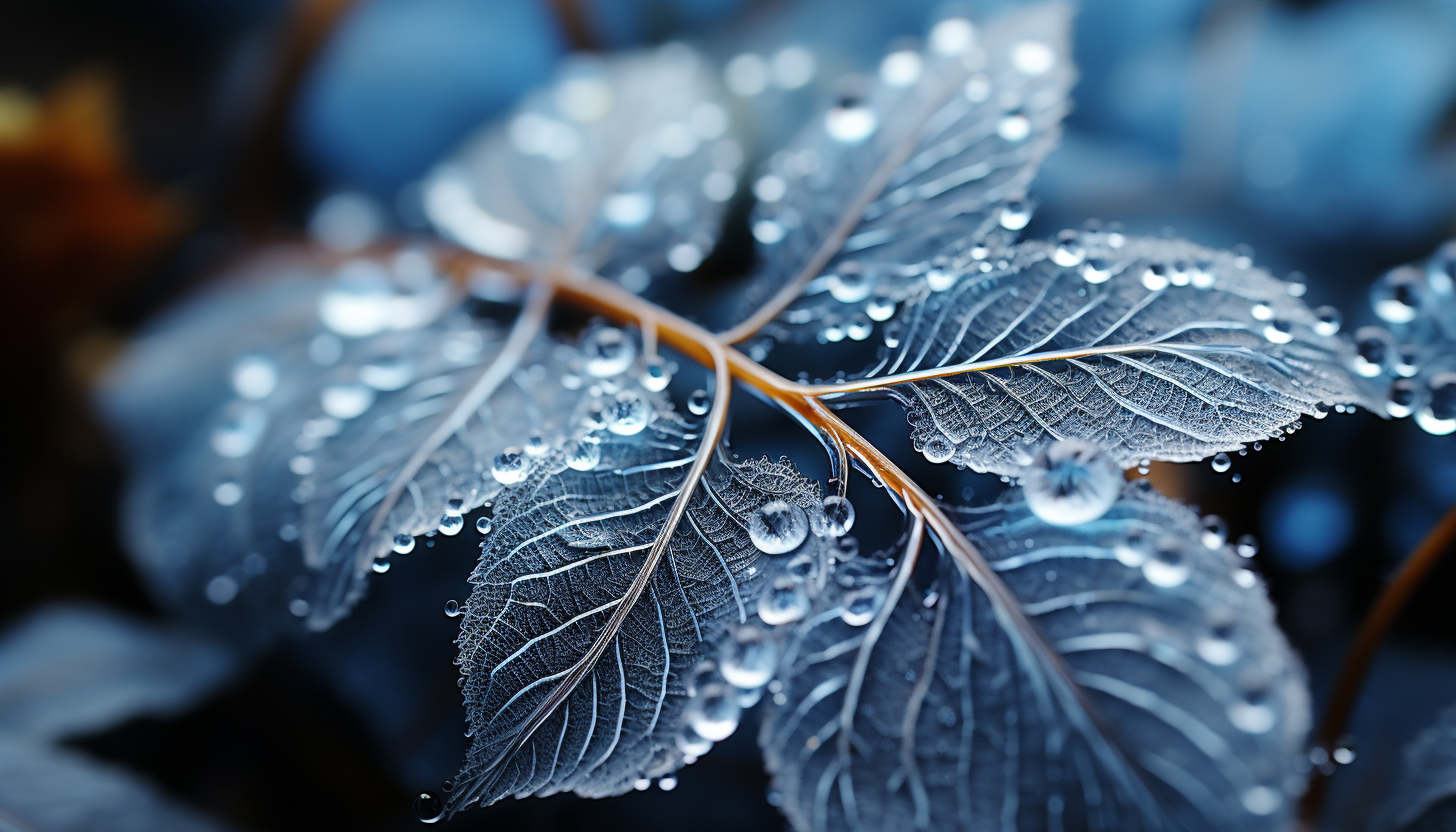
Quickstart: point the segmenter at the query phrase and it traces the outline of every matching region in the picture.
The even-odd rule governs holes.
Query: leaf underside
[[[780,569],[783,558],[768,558],[750,542],[747,518],[769,500],[791,501],[809,513],[820,511],[818,488],[785,462],[729,462],[718,453],[695,494],[647,588],[591,671],[531,736],[523,733],[530,716],[588,650],[642,568],[697,451],[700,426],[662,409],[653,424],[637,436],[603,438],[601,461],[588,472],[566,468],[558,459],[544,460],[529,479],[503,493],[479,562],[458,641],[472,744],[450,800],[453,809],[504,797],[572,791],[595,798],[629,791],[636,780],[668,774],[684,763],[674,738],[681,732],[691,670],[723,641],[730,628],[755,619],[757,589]],[[811,537],[805,547],[822,552],[823,543]]]
[[[1308,722],[1308,704],[1299,663],[1275,626],[1264,591],[1241,588],[1233,581],[1238,559],[1228,548],[1203,549],[1196,514],[1173,502],[1131,486],[1103,518],[1078,527],[1052,527],[1038,520],[1019,499],[960,512],[960,522],[1000,579],[1004,580],[1059,659],[1049,662],[1029,646],[1038,634],[1022,632],[948,556],[938,558],[929,586],[905,588],[880,631],[845,624],[829,595],[792,640],[779,671],[784,695],[767,714],[760,739],[786,812],[799,830],[1278,829],[1289,815],[1286,778],[1294,775]],[[1159,563],[1189,570],[1177,587]],[[1130,567],[1128,549],[1149,559],[1145,568]],[[845,691],[860,690],[845,721]],[[1176,553],[1154,564],[1157,549]]]
[[[1145,459],[1192,461],[1290,431],[1299,417],[1337,405],[1372,405],[1372,389],[1349,368],[1354,356],[1348,340],[1316,332],[1316,316],[1280,282],[1236,255],[1180,241],[1136,237],[1111,245],[1120,236],[1086,231],[1074,242],[1087,259],[1069,267],[1056,264],[1054,243],[1025,242],[995,262],[967,256],[950,266],[956,278],[942,291],[926,290],[900,308],[886,328],[887,348],[865,379],[968,365],[999,364],[993,368],[907,382],[888,389],[907,407],[915,445],[933,459],[1012,476],[1048,443],[1072,436],[1103,446],[1123,468]],[[1084,278],[1091,268],[1102,283]]]

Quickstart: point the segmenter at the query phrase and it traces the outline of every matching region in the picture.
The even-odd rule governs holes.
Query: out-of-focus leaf
[[[0,734],[39,742],[104,730],[141,715],[170,715],[194,703],[231,677],[237,658],[223,647],[200,636],[150,624],[98,608],[56,605],[39,610],[0,637]]]
[[[790,642],[778,676],[784,689],[767,716],[760,738],[786,812],[799,830],[890,829],[1271,830],[1285,828],[1297,788],[1309,707],[1299,663],[1275,625],[1267,597],[1226,544],[1208,548],[1197,515],[1178,504],[1130,484],[1104,517],[1078,526],[1052,526],[1037,518],[1019,494],[984,508],[959,510],[957,518],[995,577],[973,578],[946,554],[898,550],[893,569],[880,568],[831,586]],[[913,569],[916,556],[936,558],[931,570]]]
[[[1456,707],[1443,712],[1438,720],[1407,746],[1398,779],[1397,793],[1384,806],[1380,828],[1392,832],[1442,832],[1456,827]]]

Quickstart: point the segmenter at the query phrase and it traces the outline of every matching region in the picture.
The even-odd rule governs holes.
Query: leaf
[[[918,524],[888,579],[857,581],[838,598],[827,592],[790,643],[778,673],[783,687],[766,717],[760,739],[784,809],[798,829],[1031,829],[1128,830],[1143,829],[1280,829],[1287,819],[1310,713],[1300,664],[1275,626],[1269,600],[1227,545],[1205,549],[1197,515],[1171,501],[1131,485],[1102,519],[1072,527],[1050,526],[1034,517],[1019,494],[988,507],[960,510],[959,522],[995,574],[993,586],[972,578],[946,554],[929,563],[923,585],[910,576],[920,545]],[[857,600],[868,590],[882,599],[872,618]]]
[[[1405,748],[1396,793],[1382,809],[1383,819],[1378,828],[1392,832],[1438,832],[1451,829],[1456,822],[1456,706],[1444,711],[1435,723],[1424,731]]]
[[[220,832],[225,828],[177,804],[150,785],[116,767],[92,760],[80,753],[0,733],[0,829],[4,832],[92,832],[101,828],[113,832]]]
[[[330,275],[309,259],[265,259],[227,286],[178,310],[138,341],[104,387],[103,405],[128,440],[139,467],[127,496],[126,525],[130,547],[154,586],[174,605],[245,610],[260,620],[304,618],[309,627],[322,630],[344,615],[361,596],[374,561],[389,554],[394,536],[419,534],[438,527],[454,499],[467,512],[500,490],[489,471],[494,456],[538,433],[548,442],[563,442],[563,424],[584,394],[562,385],[580,377],[563,361],[581,359],[573,350],[536,334],[539,317],[511,330],[463,312],[443,315],[458,300],[420,252],[405,252],[388,264],[354,259]]]
[[[1118,233],[1086,232],[1065,237],[1063,243],[1026,242],[994,262],[968,253],[947,264],[944,273],[899,308],[883,332],[888,349],[863,378],[828,391],[886,390],[907,407],[915,446],[929,459],[1013,476],[1044,444],[1074,436],[1104,447],[1124,469],[1146,459],[1189,461],[1241,448],[1244,443],[1290,432],[1302,414],[1322,418],[1330,405],[1371,405],[1375,398],[1368,385],[1350,369],[1356,357],[1347,341],[1335,336],[1284,284],[1249,264],[1247,257],[1174,240],[1123,237]]]
[[[732,342],[749,336],[797,296],[807,294],[781,320],[794,325],[773,330],[783,338],[801,334],[800,325],[823,326],[818,316],[829,301],[825,293],[866,298],[874,288],[893,293],[898,285],[925,272],[927,258],[950,243],[1007,245],[1029,215],[1025,194],[1039,164],[1056,144],[1074,75],[1068,49],[1070,6],[1055,2],[1018,9],[996,18],[982,29],[961,18],[945,19],[932,30],[926,50],[894,52],[886,58],[875,81],[849,79],[839,104],[804,131],[796,143],[774,154],[754,189],[759,196],[751,226],[762,251],[758,296],[746,299],[764,311],[724,335]],[[762,304],[775,291],[781,303]]]
[[[230,678],[236,667],[236,657],[219,645],[198,635],[166,629],[98,608],[59,605],[42,608],[9,630],[0,641],[0,734],[43,742],[107,729],[141,715],[170,715],[199,700]]]
[[[1423,263],[1400,266],[1381,276],[1371,288],[1370,297],[1376,315],[1391,328],[1389,332],[1374,326],[1363,327],[1355,332],[1361,374],[1387,384],[1383,412],[1399,418],[1413,414],[1419,427],[1434,435],[1446,435],[1456,431],[1456,241],[1448,241]]]
[[[532,95],[503,123],[486,130],[428,176],[423,195],[428,216],[442,234],[478,252],[497,257],[561,265],[572,264],[619,281],[635,292],[645,287],[649,278],[668,270],[692,271],[716,244],[725,203],[732,195],[744,150],[730,137],[728,114],[708,64],[689,48],[674,43],[649,51],[610,58],[578,57],[568,62],[553,85]]]
[[[527,481],[503,494],[476,570],[458,644],[472,745],[449,802],[453,810],[502,798],[569,791],[594,798],[629,791],[637,781],[670,773],[685,762],[676,738],[684,733],[684,714],[695,675],[738,625],[755,622],[759,587],[779,579],[792,563],[822,577],[827,546],[812,535],[798,556],[767,558],[752,542],[748,529],[754,512],[774,499],[793,503],[810,519],[824,517],[817,485],[801,477],[788,462],[729,462],[720,450],[694,492],[655,572],[648,558],[699,448],[703,423],[685,421],[663,408],[649,427],[636,436],[602,436],[599,461],[589,471],[574,470],[554,456]],[[644,577],[647,585],[616,631],[611,631],[611,618]],[[593,646],[609,637],[597,660],[590,659]],[[587,671],[568,687],[577,666]]]

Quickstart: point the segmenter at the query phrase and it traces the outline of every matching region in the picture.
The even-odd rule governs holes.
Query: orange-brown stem
[[[1456,507],[1454,505],[1418,545],[1383,591],[1366,617],[1345,657],[1328,704],[1315,736],[1316,746],[1332,751],[1343,735],[1371,664],[1380,645],[1415,591],[1429,572],[1456,543]],[[1319,817],[1328,783],[1328,776],[1317,767],[1312,769],[1309,786],[1301,804],[1301,821],[1306,829],[1312,829]]]

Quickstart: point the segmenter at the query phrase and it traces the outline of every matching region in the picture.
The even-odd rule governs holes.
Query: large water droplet
[[[825,516],[828,522],[827,529],[830,536],[841,537],[851,530],[855,521],[855,510],[851,502],[845,497],[838,495],[830,495],[824,499],[823,503]]]
[[[767,503],[751,516],[749,527],[750,538],[756,547],[767,554],[782,554],[792,551],[804,542],[809,532],[808,518],[803,509],[796,505],[782,500],[775,500]]]
[[[1014,200],[1006,203],[1002,208],[1000,213],[999,222],[1003,228],[1014,231],[1024,229],[1029,222],[1032,214],[1030,203],[1020,200]]]
[[[356,418],[364,413],[374,402],[376,394],[373,389],[362,384],[342,384],[325,387],[320,394],[320,402],[325,413],[333,418],[345,420]]]
[[[1418,388],[1413,380],[1405,378],[1400,378],[1393,381],[1388,390],[1385,408],[1388,414],[1394,418],[1404,418],[1411,415],[1414,410],[1418,394]]]
[[[651,410],[646,400],[635,391],[627,390],[618,393],[610,408],[607,429],[617,435],[629,436],[641,433],[650,420]]]
[[[583,342],[582,349],[585,356],[584,368],[590,374],[599,378],[614,376],[626,371],[636,357],[636,345],[626,334],[619,329],[604,327],[591,332]]]
[[[256,400],[264,398],[271,394],[276,387],[278,378],[276,367],[272,361],[262,356],[248,355],[239,359],[232,369],[231,378],[233,388],[240,397],[250,400]]]
[[[777,660],[777,648],[773,641],[760,629],[750,626],[743,626],[736,631],[732,641],[727,645],[720,666],[723,677],[731,684],[743,689],[751,689],[763,686],[772,678]]]
[[[438,531],[442,534],[449,536],[457,535],[463,528],[464,524],[464,518],[459,515],[446,514],[441,519],[438,526]]]
[[[1424,304],[1427,287],[1424,270],[1414,266],[1401,266],[1386,273],[1371,287],[1371,302],[1377,316],[1388,323],[1405,324],[1415,319]]]
[[[1211,466],[1216,473],[1225,473],[1231,468],[1231,460],[1227,453],[1221,452],[1214,455],[1211,461]]]
[[[713,683],[700,688],[690,700],[685,711],[686,724],[701,737],[712,742],[724,740],[736,730],[741,714],[734,689],[726,685]]]
[[[566,456],[566,462],[569,468],[579,471],[589,471],[599,464],[602,454],[600,444],[587,438],[583,438],[575,444]]]
[[[922,449],[922,453],[929,462],[936,463],[943,463],[948,461],[955,455],[955,447],[952,443],[940,436],[936,436],[926,441]]]
[[[1064,439],[1042,448],[1032,463],[1023,470],[1023,486],[1027,504],[1038,517],[1049,523],[1060,526],[1078,525],[1099,518],[1116,502],[1123,483],[1122,472],[1115,462],[1097,446],[1079,439]]]
[[[1415,420],[1420,427],[1428,433],[1434,435],[1448,435],[1456,431],[1456,372],[1439,372],[1432,375],[1427,383],[1426,402],[1417,412]]]
[[[443,818],[445,810],[443,802],[435,795],[429,792],[422,792],[415,797],[413,804],[413,810],[417,818],[422,822],[432,824],[437,822]]]
[[[392,543],[392,549],[396,554],[407,555],[413,551],[416,545],[415,538],[409,534],[399,533],[394,536]]]
[[[512,485],[523,481],[528,473],[529,462],[521,448],[515,447],[506,449],[495,457],[491,472],[493,477],[503,485]]]
[[[1111,276],[1111,265],[1101,258],[1091,258],[1083,263],[1081,273],[1085,281],[1092,284],[1099,284],[1107,281]]]
[[[1187,557],[1180,547],[1177,538],[1165,538],[1156,545],[1151,555],[1142,565],[1142,571],[1145,579],[1153,585],[1166,588],[1171,588],[1179,586],[1186,582],[1191,573],[1191,567]]]
[[[757,612],[763,622],[771,626],[779,626],[800,620],[809,612],[810,600],[806,590],[802,584],[791,579],[780,579],[764,587],[757,604]]]
[[[1288,320],[1276,318],[1269,321],[1263,332],[1265,339],[1275,344],[1284,344],[1293,341],[1292,325]]]

